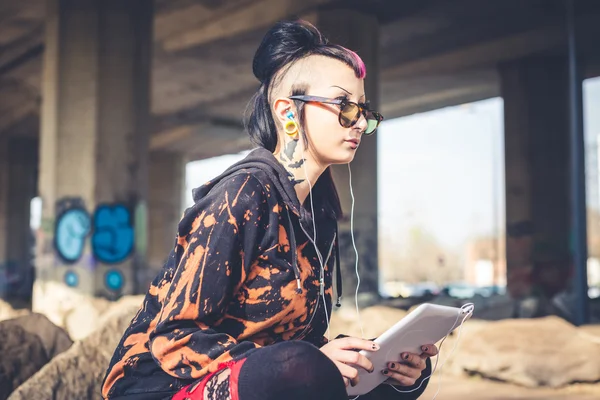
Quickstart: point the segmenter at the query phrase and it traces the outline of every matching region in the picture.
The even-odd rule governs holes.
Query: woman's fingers
[[[428,344],[421,347],[421,349],[423,352],[420,357],[425,359],[427,358],[436,356],[439,352],[437,347],[436,346],[432,344]]]
[[[388,363],[388,370],[405,376],[417,380],[421,375],[423,370],[407,365],[401,364],[396,362]]]
[[[362,368],[368,372],[373,372],[374,367],[371,361],[366,357],[358,352],[354,351],[346,350],[340,350],[338,354],[336,354],[336,360],[346,364],[351,364]]]
[[[421,370],[425,369],[426,365],[426,361],[419,355],[411,353],[402,353],[401,356],[402,363],[411,366],[420,370]]]
[[[352,337],[348,337],[344,338],[338,339],[332,341],[331,343],[336,343],[340,349],[349,350],[358,350],[375,351],[379,350],[379,345],[375,342],[358,338]]]
[[[390,378],[391,379],[396,381],[398,385],[405,386],[411,386],[415,384],[417,379],[417,378],[410,377],[391,370],[389,369],[384,369],[386,370],[382,371],[383,375]]]
[[[358,382],[359,378],[358,377],[358,370],[353,367],[338,361],[334,361],[338,369],[342,375],[347,386],[349,382],[354,387]]]

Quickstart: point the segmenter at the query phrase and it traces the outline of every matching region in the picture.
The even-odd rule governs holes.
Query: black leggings
[[[241,366],[237,380],[237,393],[230,393],[230,382],[228,370],[222,370],[223,376],[218,373],[208,380],[202,396],[193,398],[204,398],[204,393],[209,400],[227,400],[231,398],[242,400],[345,400],[349,399],[342,376],[335,364],[316,347],[306,342],[298,341],[287,341],[253,350],[249,353]],[[369,393],[358,398],[360,400],[382,400],[386,399],[403,400],[416,400],[423,392],[427,384],[420,381],[431,374],[431,364],[429,359],[421,377],[414,386],[399,388],[404,391],[415,390],[409,393],[398,393],[390,385],[381,385]]]
[[[308,399],[339,400],[347,400],[347,394],[343,378],[335,364],[316,347],[308,343],[300,341],[288,341],[258,349],[249,354],[240,371],[238,391],[240,400],[304,400]]]

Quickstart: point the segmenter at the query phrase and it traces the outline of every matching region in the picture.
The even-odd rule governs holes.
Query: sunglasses
[[[304,95],[295,95],[288,98],[305,102],[312,102],[338,105],[340,108],[338,119],[341,126],[345,128],[353,127],[358,121],[363,114],[367,122],[367,127],[364,133],[366,135],[372,135],[384,118],[380,113],[370,110],[364,105],[349,101],[345,99],[334,99],[316,96]]]

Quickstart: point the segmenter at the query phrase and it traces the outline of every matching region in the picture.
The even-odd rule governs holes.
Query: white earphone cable
[[[324,263],[322,255],[317,246],[317,236],[315,212],[312,191],[312,184],[308,176],[304,153],[304,146],[303,143],[301,148],[302,156],[302,163],[306,179],[309,186],[309,197],[310,201],[313,225],[313,238],[305,232],[303,226],[302,229],[312,242],[315,249],[320,266],[319,290],[319,294],[315,310],[318,308],[321,297],[324,305],[325,318],[327,325],[327,329],[326,333],[328,341],[330,340],[330,323],[326,303],[324,288]]]
[[[359,309],[358,298],[359,288],[361,281],[358,269],[359,261],[359,255],[356,244],[354,233],[354,215],[355,199],[353,191],[352,182],[352,175],[350,163],[348,163],[349,179],[349,188],[352,202],[351,203],[351,227],[350,227],[352,242],[355,253],[355,271],[357,279],[357,283],[355,293],[355,303],[357,318],[361,331],[361,335],[362,339],[365,339],[364,331]]]

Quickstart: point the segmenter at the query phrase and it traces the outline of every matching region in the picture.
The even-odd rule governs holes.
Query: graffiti
[[[110,290],[114,291],[118,291],[122,289],[124,285],[124,278],[122,273],[118,270],[108,270],[105,275],[105,286]]]
[[[93,217],[88,213],[82,200],[78,198],[64,198],[56,203],[56,222],[54,226],[54,245],[57,256],[57,266],[67,264],[71,265],[76,264],[78,268],[86,267],[94,271],[99,263],[108,264],[116,264],[122,262],[134,253],[136,244],[135,229],[132,223],[139,219],[141,223],[145,223],[145,209],[144,205],[136,207],[136,220],[132,220],[130,209],[121,204],[103,204],[96,207]],[[104,285],[109,291],[118,292],[124,287],[125,279],[122,272],[112,268],[104,274]],[[80,275],[74,270],[70,269],[63,274],[63,282],[69,287],[74,288],[80,286]],[[91,251],[86,249],[86,241],[90,236]],[[145,243],[141,243],[141,247],[145,248]]]
[[[131,223],[130,211],[122,205],[102,205],[97,208],[93,219],[94,229],[91,241],[93,254],[98,261],[109,264],[119,263],[130,255],[134,246],[134,230]]]
[[[67,198],[57,203],[57,216],[55,227],[54,240],[54,244],[57,253],[63,262],[70,264],[76,263],[81,257],[83,253],[86,239],[91,227],[89,215],[85,209],[81,199],[73,198]]]
[[[78,274],[74,271],[67,271],[64,275],[64,281],[67,286],[72,287],[77,287],[79,284],[79,278]]]

